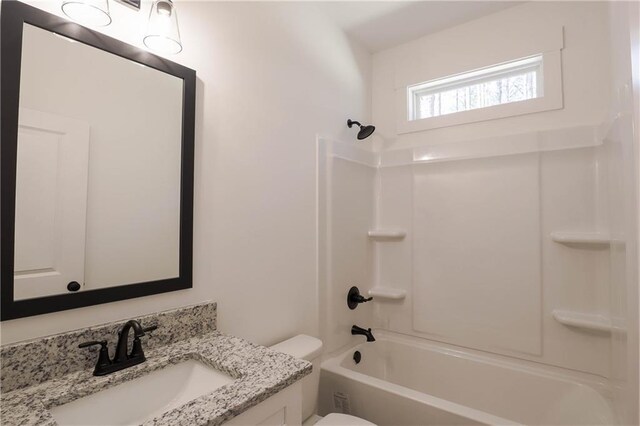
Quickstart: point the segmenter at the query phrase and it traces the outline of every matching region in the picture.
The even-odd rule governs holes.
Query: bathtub
[[[322,363],[318,414],[325,415],[330,412],[345,412],[364,418],[381,426],[420,425],[469,425],[476,424],[499,425],[584,425],[588,424],[609,425],[616,424],[610,401],[602,395],[606,392],[605,381],[573,377],[547,367],[460,350],[419,339],[381,331],[373,331],[377,342],[360,344]],[[360,351],[361,361],[357,365],[353,359],[355,351]],[[602,394],[594,389],[600,387]]]

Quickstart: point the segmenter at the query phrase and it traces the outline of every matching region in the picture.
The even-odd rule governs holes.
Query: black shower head
[[[375,130],[375,126],[371,125],[364,126],[358,122],[350,119],[348,119],[347,124],[350,129],[354,124],[359,126],[360,127],[360,131],[358,132],[357,139],[360,140],[366,139],[368,137],[372,134],[373,134]]]

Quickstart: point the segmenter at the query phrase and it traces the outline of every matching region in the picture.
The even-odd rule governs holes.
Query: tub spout
[[[367,340],[367,342],[371,342],[375,341],[375,339],[371,331],[371,328],[365,329],[360,327],[356,325],[353,325],[351,330],[351,334],[354,335],[362,335],[366,336]]]

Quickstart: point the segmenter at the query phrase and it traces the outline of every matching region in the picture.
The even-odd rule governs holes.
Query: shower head
[[[368,137],[372,134],[373,134],[375,130],[375,126],[371,125],[368,125],[364,126],[358,122],[350,119],[348,119],[347,124],[350,129],[354,124],[359,126],[360,127],[360,131],[358,132],[357,139],[360,140],[366,139]]]

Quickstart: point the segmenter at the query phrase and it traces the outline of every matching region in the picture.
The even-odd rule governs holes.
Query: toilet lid
[[[353,416],[344,414],[335,413],[331,413],[324,417],[314,425],[323,426],[375,426],[375,424],[367,421],[358,417]]]

